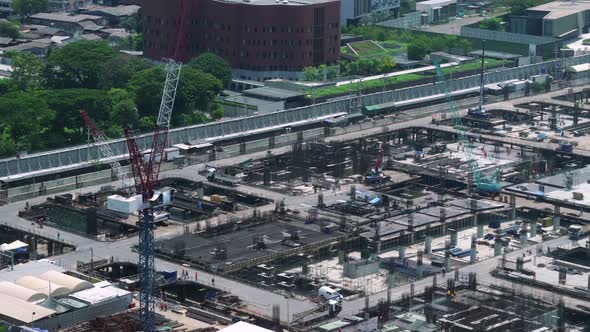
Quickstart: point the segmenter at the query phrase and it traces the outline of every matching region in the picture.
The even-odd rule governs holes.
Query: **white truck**
[[[299,324],[304,325],[311,321],[316,321],[326,316],[326,309],[327,311],[327,317],[331,318],[337,316],[342,309],[342,304],[343,296],[336,290],[328,286],[321,286],[318,291],[317,302],[318,306],[314,308],[295,315],[294,314],[294,319],[290,324]]]

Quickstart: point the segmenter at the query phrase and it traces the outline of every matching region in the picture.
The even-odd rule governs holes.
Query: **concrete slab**
[[[565,173],[561,173],[556,175],[543,178],[535,181],[536,183],[554,187],[563,189],[565,186]],[[573,175],[573,185],[575,186],[582,183],[586,183],[587,179],[590,179],[590,165],[583,168],[572,171]]]
[[[470,210],[465,209],[458,207],[445,207],[445,211],[446,215],[447,218],[451,218],[470,213]],[[430,208],[420,210],[420,213],[423,214],[439,219],[440,217],[440,213],[441,209],[437,206],[438,207],[428,207]]]
[[[506,205],[498,202],[487,200],[481,200],[480,198],[477,202],[476,209],[478,212],[493,209],[505,207]],[[459,200],[454,200],[449,203],[449,205],[465,209],[471,210],[471,199],[457,199]]]

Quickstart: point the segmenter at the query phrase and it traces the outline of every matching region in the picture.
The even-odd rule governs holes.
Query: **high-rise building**
[[[177,30],[181,30],[185,40],[177,51],[177,58],[184,61],[205,52],[211,52],[225,59],[232,66],[234,77],[253,80],[277,78],[299,79],[303,77],[303,68],[310,66],[337,64],[339,59],[340,31],[340,0],[185,0],[184,28],[178,29],[180,0],[144,0],[144,53],[147,57],[157,60],[168,57],[174,48],[172,44],[177,40],[174,35]]]

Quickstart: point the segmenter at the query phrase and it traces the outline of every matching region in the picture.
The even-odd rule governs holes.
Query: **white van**
[[[343,297],[338,291],[328,286],[323,286],[319,288],[318,292],[318,296],[323,300],[337,300],[338,302],[342,301]]]

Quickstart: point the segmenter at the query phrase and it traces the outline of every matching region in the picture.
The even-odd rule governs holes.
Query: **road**
[[[137,243],[137,237],[111,242],[102,242],[61,231],[47,226],[42,229],[31,226],[30,222],[17,217],[18,210],[24,207],[25,202],[17,202],[0,207],[0,223],[5,223],[21,229],[37,232],[45,237],[55,239],[59,238],[66,242],[75,244],[78,249],[74,252],[55,257],[57,264],[69,269],[75,269],[76,261],[87,261],[112,257],[116,260],[136,262],[138,257],[130,248]],[[160,270],[166,269],[187,270],[191,277],[197,272],[199,281],[208,284],[214,276],[216,287],[230,291],[244,300],[250,310],[269,317],[272,316],[272,304],[279,304],[281,308],[281,319],[287,322],[287,311],[290,315],[315,307],[313,303],[296,299],[287,299],[281,295],[193,269],[177,265],[160,259],[156,259],[156,267]],[[353,131],[327,138],[327,142],[352,140],[357,138],[370,136],[387,131],[392,131],[412,127],[421,127],[430,126],[430,116],[398,123],[385,125],[359,131]],[[307,205],[313,205],[317,199],[317,195],[291,197],[259,187],[242,185],[236,189],[245,193],[254,193],[277,201],[285,199],[289,208],[299,209]],[[206,164],[199,164],[180,169],[163,172],[161,177],[181,177],[199,181],[207,181],[197,173],[204,168]],[[497,283],[502,282],[492,278],[488,273],[494,266],[489,260],[462,268],[461,273],[477,272],[479,280]],[[260,158],[266,156],[266,150],[245,155],[218,160],[212,163],[219,166],[232,165],[251,158]],[[179,225],[159,228],[156,232],[156,238],[160,240],[174,237],[184,232],[184,227]],[[344,303],[344,314],[355,313],[364,306],[364,298]],[[329,203],[344,197],[348,191],[344,186],[340,193],[334,194],[326,193],[324,199]],[[391,290],[397,299],[403,292],[408,292],[410,285],[405,285]],[[94,191],[107,184],[103,184],[93,187],[88,187],[70,192],[76,194]],[[415,283],[416,291],[433,281],[430,277]],[[44,196],[29,200],[29,204],[39,204],[49,196]],[[280,154],[289,151],[289,146],[272,150],[273,154]],[[385,297],[385,292],[371,297],[372,305],[381,297]],[[270,204],[257,210],[274,209],[274,204]],[[510,258],[520,254],[523,250],[509,254]],[[551,245],[562,243],[565,239],[557,239]],[[251,213],[243,210],[242,214]],[[114,182],[109,185],[119,185]]]

